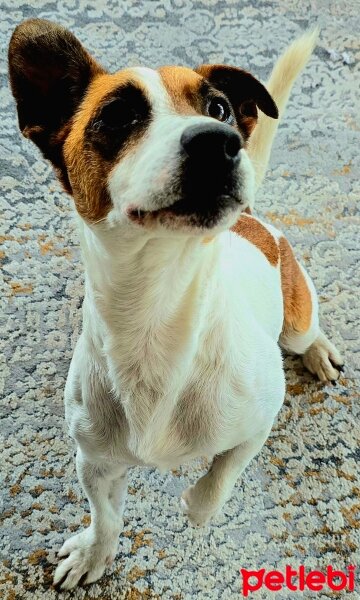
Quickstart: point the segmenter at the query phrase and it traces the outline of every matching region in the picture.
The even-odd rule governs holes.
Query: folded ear
[[[17,104],[19,126],[24,136],[30,138],[41,150],[46,158],[52,161],[67,191],[71,192],[71,188],[66,172],[62,150],[65,139],[70,128],[71,120],[80,103],[89,84],[95,75],[104,71],[87,52],[73,34],[61,26],[42,19],[31,19],[20,24],[13,33],[9,48],[9,69],[11,88]]]
[[[249,136],[257,121],[257,107],[268,116],[277,119],[278,117],[278,109],[272,97],[263,85],[254,77],[249,73],[239,68],[223,65],[206,65],[197,66],[195,71],[205,78],[215,88],[224,93],[232,104],[239,128],[245,132],[245,137]]]

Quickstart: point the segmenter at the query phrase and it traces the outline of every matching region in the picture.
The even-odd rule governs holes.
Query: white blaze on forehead
[[[129,150],[127,154],[123,155],[110,174],[108,182],[108,186],[114,207],[110,219],[117,219],[129,205],[135,205],[142,209],[153,210],[159,208],[154,202],[155,195],[163,192],[177,173],[179,168],[180,146],[181,134],[187,126],[197,123],[206,119],[213,122],[210,118],[202,116],[188,116],[177,113],[172,101],[158,72],[149,68],[135,67],[131,71],[144,88],[151,105],[151,120],[147,130],[137,145]],[[172,202],[169,197],[169,206]]]
[[[162,111],[170,111],[172,103],[169,95],[158,72],[154,69],[143,67],[133,67],[131,70],[145,87],[154,112]]]

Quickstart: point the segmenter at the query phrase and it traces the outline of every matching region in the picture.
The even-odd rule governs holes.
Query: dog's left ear
[[[40,149],[46,158],[52,162],[66,190],[71,194],[71,188],[63,158],[63,144],[73,118],[90,83],[95,76],[104,72],[102,68],[88,53],[76,37],[62,26],[43,19],[30,19],[20,24],[13,33],[9,47],[9,71],[11,87],[17,106],[19,126],[24,136],[31,139]]]
[[[223,65],[210,65],[207,64],[196,67],[195,71],[206,79],[215,88],[224,93],[232,104],[238,126],[248,138],[256,124],[257,118],[257,107],[268,116],[275,119],[278,119],[278,109],[272,97],[263,85],[253,76],[249,73],[239,68]]]

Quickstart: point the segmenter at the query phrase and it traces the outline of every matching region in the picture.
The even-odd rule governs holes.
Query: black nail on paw
[[[330,383],[334,386],[336,386],[337,382],[336,380],[331,380]]]
[[[62,579],[55,584],[53,584],[54,589],[58,592],[64,591],[61,588],[62,585],[65,581],[67,577],[68,573],[67,571],[66,573],[62,578]]]
[[[344,364],[340,365],[339,365],[329,357],[329,361],[333,368],[339,370],[340,372],[344,371],[345,366]]]
[[[83,574],[80,579],[78,583],[79,586],[83,586],[85,583],[88,573],[89,572],[87,572]]]

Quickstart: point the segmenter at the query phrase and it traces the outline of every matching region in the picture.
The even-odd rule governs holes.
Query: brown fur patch
[[[239,68],[218,64],[205,64],[197,67],[195,70],[210,82],[212,86],[225,94],[232,104],[238,127],[242,133],[245,140],[247,140],[256,125],[258,116],[257,107],[270,117],[275,118],[279,117],[276,105],[264,86],[255,78],[249,73]]]
[[[67,169],[77,210],[84,219],[93,222],[97,222],[105,218],[111,207],[111,201],[107,189],[107,182],[109,174],[114,166],[114,161],[107,161],[91,148],[84,143],[86,127],[100,106],[102,101],[114,90],[124,84],[134,82],[139,88],[141,84],[128,69],[114,74],[102,74],[96,77],[89,86],[87,93],[75,117],[69,134],[64,145],[64,156]]]
[[[160,75],[163,83],[173,103],[175,110],[181,114],[188,115],[195,115],[204,114],[204,98],[200,88],[211,71],[211,67],[209,64],[209,69],[204,68],[197,71],[184,67],[172,66],[165,66],[158,69]],[[238,107],[234,107],[235,111],[236,120],[238,128],[242,133],[245,141],[250,135],[257,122],[257,114],[255,104],[254,106],[254,115],[247,116],[243,114],[239,115]],[[216,90],[216,86],[212,89]]]
[[[257,247],[265,256],[271,265],[275,267],[278,263],[279,257],[279,249],[276,240],[268,230],[254,217],[247,215],[242,215],[235,225],[230,229]]]
[[[203,78],[191,69],[185,67],[169,66],[165,66],[158,69],[159,74],[166,89],[172,100],[175,109],[180,113],[189,115],[194,114],[198,114],[202,112],[202,100],[199,96],[199,89],[202,83]]]
[[[288,241],[283,236],[279,240],[281,279],[282,290],[284,303],[284,316],[283,333],[290,330],[303,333],[309,329],[311,323],[312,307],[311,295],[303,273],[293,253],[293,251]]]
[[[136,83],[137,88],[142,86],[129,69],[112,75],[106,73],[89,54],[73,34],[61,26],[42,19],[32,19],[20,24],[13,33],[9,48],[9,71],[12,90],[17,103],[19,126],[25,137],[29,137],[52,163],[67,192],[73,195],[77,210],[84,219],[94,222],[104,219],[112,204],[107,189],[108,175],[118,157],[101,154],[85,136],[85,129],[100,107],[103,100],[115,89],[125,84]],[[123,143],[122,154],[138,141],[139,134],[138,130]]]

